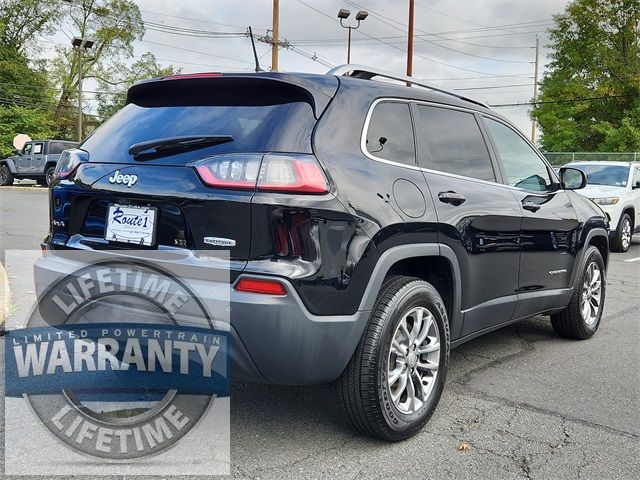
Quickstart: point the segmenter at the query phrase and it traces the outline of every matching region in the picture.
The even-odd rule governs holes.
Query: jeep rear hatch
[[[311,134],[316,121],[334,94],[337,87],[336,77],[328,77],[280,74],[256,74],[252,75],[226,74],[196,74],[155,79],[134,85],[128,92],[127,105],[89,137],[80,148],[89,152],[89,161],[100,163],[148,163],[156,165],[184,165],[202,157],[221,153],[250,152],[284,152],[311,153]],[[193,148],[176,148],[157,155],[152,151],[142,155],[133,155],[130,150],[137,145],[178,137],[199,137],[232,137],[225,141],[213,142]]]
[[[135,85],[129,90],[127,105],[109,120],[81,145],[78,155],[82,160],[60,183],[68,188],[52,190],[53,218],[59,222],[52,227],[52,243],[69,247],[102,249],[137,248],[119,241],[113,234],[108,218],[115,205],[151,208],[157,220],[152,244],[141,248],[177,247],[193,250],[229,250],[232,262],[231,280],[239,274],[250,254],[251,230],[251,203],[255,190],[314,194],[326,191],[325,179],[312,155],[311,136],[317,120],[337,89],[337,79],[333,77],[277,74],[247,75],[191,75],[152,80]],[[265,171],[258,181],[258,168]]]

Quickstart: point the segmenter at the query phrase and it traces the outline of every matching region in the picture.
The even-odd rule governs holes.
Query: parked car
[[[12,185],[15,179],[27,178],[36,180],[37,183],[44,186],[48,186],[53,178],[53,174],[60,155],[64,150],[77,147],[79,143],[63,140],[38,140],[26,142],[22,149],[18,151],[16,155],[5,159],[0,160],[0,186]]]
[[[323,75],[281,73],[180,75],[141,82],[129,88],[126,107],[104,124],[76,150],[66,151],[50,190],[51,229],[42,246],[46,253],[36,266],[36,280],[75,271],[74,262],[56,252],[60,250],[109,250],[132,257],[131,248],[171,253],[171,261],[213,269],[220,264],[204,262],[207,253],[226,249],[230,255],[230,284],[200,288],[213,298],[230,290],[232,377],[276,384],[319,384],[336,381],[349,421],[366,434],[394,441],[416,434],[432,415],[444,387],[451,349],[478,336],[533,315],[550,315],[554,330],[563,337],[586,340],[596,332],[602,317],[609,246],[607,217],[594,203],[573,191],[587,184],[582,171],[564,167],[557,176],[541,154],[509,121],[479,102],[416,81],[363,67],[343,66]],[[132,230],[116,219],[123,214],[150,217]],[[376,76],[400,82],[375,81]]]
[[[587,161],[583,162],[574,162],[567,165],[570,167],[577,168],[585,172],[589,181],[587,187],[580,191],[581,194],[591,199],[603,209],[610,221],[611,249],[616,252],[625,252],[629,250],[633,234],[640,232],[640,162]]]

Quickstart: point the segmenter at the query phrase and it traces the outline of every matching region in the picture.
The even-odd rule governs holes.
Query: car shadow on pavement
[[[317,386],[284,386],[246,383],[232,380],[231,397],[231,414],[232,448],[243,448],[247,442],[253,443],[267,442],[272,446],[278,444],[278,437],[289,445],[293,444],[291,436],[298,437],[302,443],[310,442],[309,434],[313,434],[315,441],[337,436],[361,437],[368,442],[378,442],[361,436],[349,423],[342,410],[335,383]],[[511,325],[468,342],[452,351],[445,394],[451,383],[463,383],[466,377],[480,369],[490,368],[534,349],[537,342],[562,341],[554,332],[547,317],[535,317]]]

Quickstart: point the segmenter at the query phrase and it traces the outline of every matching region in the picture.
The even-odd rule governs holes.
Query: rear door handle
[[[542,207],[538,204],[530,201],[526,201],[522,203],[522,208],[529,211],[533,212],[537,212]]]
[[[441,202],[450,204],[456,206],[458,206],[466,202],[466,198],[464,195],[451,191],[444,192],[439,192],[438,197]]]

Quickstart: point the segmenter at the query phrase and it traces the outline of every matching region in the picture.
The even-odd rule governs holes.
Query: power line
[[[460,67],[442,62],[438,60],[414,53],[414,56],[425,60],[431,62],[460,70],[467,71],[474,73],[478,73],[487,75],[491,75],[491,72],[486,72]],[[389,43],[381,40],[360,30],[355,31],[359,33],[370,38],[397,50],[401,51],[406,54],[406,50]],[[335,22],[336,21],[333,17],[310,5],[302,0],[297,0],[298,2],[328,18]]]
[[[529,87],[533,86],[532,82],[531,84],[527,83],[528,84],[519,84],[501,85],[483,86],[479,87],[457,88],[453,89],[456,91],[465,91],[478,90],[497,89],[517,87]]]
[[[613,95],[594,97],[586,97],[574,99],[548,101],[526,102],[514,103],[510,103],[490,105],[493,108],[508,107],[527,106],[549,104],[576,103],[586,101],[595,101],[612,99],[623,98],[627,98],[640,97],[640,95],[636,94],[631,94],[629,95]]]
[[[441,45],[431,40],[426,39],[422,37],[422,40],[435,46],[451,51],[465,55],[486,60],[507,63],[533,63],[531,62],[507,59],[503,59],[478,55],[456,49],[443,45]],[[407,33],[407,25],[396,21],[374,11],[369,10],[369,14],[371,15],[379,21],[391,27],[404,33]],[[421,29],[415,28],[415,30],[428,35],[434,35],[438,37],[442,37],[440,34],[431,34]],[[363,6],[355,2],[347,0],[348,3],[358,8],[364,8]],[[402,25],[403,28],[397,26],[389,22],[397,23],[398,25]]]

